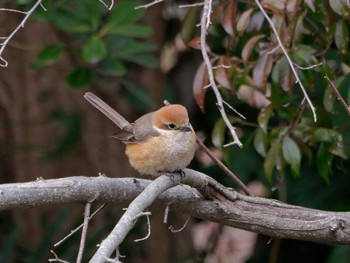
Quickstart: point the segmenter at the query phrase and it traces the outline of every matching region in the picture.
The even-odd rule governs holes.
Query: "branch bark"
[[[286,238],[333,244],[350,244],[350,212],[329,212],[285,204],[274,200],[242,195],[219,184],[213,179],[206,175],[186,168],[186,176],[182,182],[196,188],[202,195],[194,189],[184,185],[176,186],[166,191],[160,195],[153,205],[170,205],[171,210],[180,213],[184,213],[194,217],[216,222],[226,225],[255,232],[275,238]],[[143,179],[128,178],[86,177],[81,176],[47,180],[40,180],[33,182],[0,185],[0,211],[23,207],[34,207],[47,204],[57,204],[77,202],[87,202],[95,198],[99,202],[123,205],[129,203],[139,195],[151,181]]]

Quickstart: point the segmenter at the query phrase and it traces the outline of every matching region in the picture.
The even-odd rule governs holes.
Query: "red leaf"
[[[264,35],[256,35],[249,39],[245,45],[242,51],[242,59],[245,64],[247,63],[249,59],[255,45],[258,41],[264,37]]]
[[[254,10],[255,9],[251,8],[242,13],[242,14],[238,20],[237,23],[237,30],[239,34],[242,34],[248,26],[249,25],[252,13]]]
[[[217,63],[217,67],[215,70],[215,78],[218,83],[225,88],[232,90],[234,89],[232,82],[230,79],[230,68],[222,67],[223,66],[232,66],[230,62],[230,58],[222,55]]]
[[[273,62],[272,60],[272,56],[269,54],[265,53],[263,54],[262,54],[258,60],[256,65],[253,70],[253,78],[257,86],[261,88],[261,89],[265,91],[266,87],[267,79],[271,71]]]
[[[234,36],[235,34],[235,24],[237,12],[237,4],[236,0],[231,0],[231,2],[227,5],[225,6],[221,20],[221,24],[225,30],[230,36]]]
[[[194,97],[197,104],[203,113],[205,112],[205,105],[204,107],[205,100],[205,96],[207,88],[208,80],[209,80],[208,75],[207,69],[204,62],[203,61],[197,70],[197,71],[195,75],[192,88]]]

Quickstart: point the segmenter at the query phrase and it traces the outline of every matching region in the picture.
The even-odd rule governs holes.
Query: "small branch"
[[[61,240],[55,244],[54,243],[54,247],[57,247],[58,246],[71,236],[84,226],[84,223],[82,224],[75,229],[73,230],[66,236]],[[104,204],[100,206],[89,218],[90,221],[98,212],[99,212],[107,205]]]
[[[164,1],[165,0],[155,0],[147,4],[143,5],[141,5],[134,8],[136,9],[140,9],[142,8],[147,9],[147,8],[157,4]]]
[[[312,65],[307,67],[303,67],[295,63],[292,64],[294,65],[298,68],[302,70],[309,70],[320,66],[323,65],[323,62],[320,62],[320,63]]]
[[[17,12],[20,13],[25,14],[25,16],[21,23],[17,26],[13,32],[9,35],[1,45],[0,52],[0,67],[6,67],[8,66],[8,62],[2,57],[2,53],[3,53],[6,47],[9,42],[13,37],[19,30],[22,26],[23,28],[25,24],[28,19],[36,9],[37,7],[41,5],[42,0],[38,0],[29,11],[25,12],[19,11]],[[8,11],[15,12],[14,10],[10,9],[4,9],[4,11]],[[1,12],[1,8],[0,10]]]
[[[260,4],[259,0],[254,0],[262,13],[270,25],[271,29],[272,29],[280,47],[287,60],[296,79],[296,81],[299,85],[303,93],[305,98],[309,105],[313,114],[314,122],[317,122],[317,119],[316,110],[311,101],[299,77],[297,73],[293,63],[279,36],[277,30],[274,25],[272,21],[265,11],[261,4]]]
[[[111,10],[113,8],[114,4],[114,0],[111,0],[111,1],[110,5],[107,5],[103,0],[99,0],[99,2],[100,2],[109,10]]]
[[[83,254],[84,250],[87,233],[88,226],[89,222],[91,206],[91,202],[88,202],[85,207],[84,214],[84,219],[82,233],[80,243],[79,250],[76,262],[79,263],[82,261]]]
[[[213,70],[206,48],[206,39],[207,29],[210,23],[211,5],[211,0],[204,0],[203,12],[202,13],[200,25],[201,26],[200,33],[200,43],[202,56],[206,66],[208,73],[210,85],[212,88],[216,97],[218,107],[221,115],[223,119],[233,138],[232,144],[237,145],[241,148],[243,146],[238,137],[235,131],[235,129],[230,122],[226,114],[223,103],[223,100],[215,81]]]
[[[70,262],[59,259],[56,253],[52,250],[50,251],[54,256],[56,258],[52,259],[48,259],[49,262],[55,262],[66,263],[70,263]]]
[[[166,175],[162,175],[158,177],[142,191],[142,193],[135,198],[130,204],[127,210],[120,219],[119,221],[109,235],[103,241],[100,245],[97,251],[94,255],[90,261],[90,263],[96,263],[103,262],[117,249],[128,233],[132,228],[138,215],[150,206],[159,195],[166,190],[174,186],[178,185],[181,181],[181,175],[177,174],[173,174],[172,177]]]
[[[148,239],[151,234],[151,230],[150,217],[150,213],[149,213],[145,214],[145,215],[147,219],[147,222],[148,230],[147,234],[144,238],[136,239],[135,238],[134,242],[138,242],[143,241],[147,239]]]
[[[333,83],[329,78],[327,75],[325,76],[324,77],[333,91],[335,93],[338,100],[340,102],[347,112],[350,117],[350,108],[342,97],[338,90]]]
[[[176,229],[176,231],[171,224],[171,226],[169,226],[169,230],[173,233],[177,233],[183,231],[189,222],[191,218],[191,217],[190,215],[184,224],[180,229]]]
[[[209,150],[201,141],[198,137],[196,137],[196,141],[197,143],[206,153],[218,166],[221,170],[227,174],[246,194],[250,196],[254,196],[253,195],[250,191],[240,179],[231,171]]]
[[[193,7],[202,6],[205,4],[202,2],[198,2],[200,3],[189,4],[179,5],[179,8],[188,8]]]

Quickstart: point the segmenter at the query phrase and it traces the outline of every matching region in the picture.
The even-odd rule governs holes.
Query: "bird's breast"
[[[142,174],[149,174],[157,176],[159,172],[171,172],[183,169],[189,165],[194,155],[196,147],[195,136],[193,132],[171,131],[164,131],[158,136],[150,137],[144,142],[136,144],[127,144],[126,153],[132,166]]]

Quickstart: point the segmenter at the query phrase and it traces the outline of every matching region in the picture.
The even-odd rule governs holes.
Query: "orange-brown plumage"
[[[165,106],[156,111],[144,115],[131,124],[124,119],[121,115],[113,110],[96,96],[91,93],[86,93],[84,97],[95,107],[116,123],[121,130],[113,136],[126,143],[126,155],[128,156],[130,164],[138,171],[142,174],[149,174],[154,176],[158,176],[160,172],[172,172],[181,170],[188,166],[193,158],[195,152],[196,146],[195,134],[189,120],[188,114],[185,107],[177,104]]]

